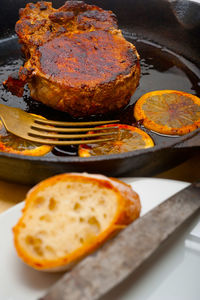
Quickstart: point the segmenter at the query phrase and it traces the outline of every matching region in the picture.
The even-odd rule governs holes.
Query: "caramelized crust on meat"
[[[138,60],[132,48],[124,39],[121,35],[113,35],[106,31],[98,30],[99,31],[85,32],[73,34],[69,36],[63,36],[56,38],[40,47],[38,53],[40,60],[39,66],[41,71],[45,74],[49,74],[52,79],[63,85],[66,85],[72,87],[76,87],[88,85],[92,88],[99,84],[104,84],[116,79],[117,76],[122,75],[127,75],[130,73],[132,65]]]
[[[135,48],[132,44],[125,40],[117,26],[116,17],[111,11],[106,11],[96,6],[86,4],[82,1],[67,1],[63,6],[58,9],[52,8],[52,4],[48,2],[37,2],[36,4],[28,3],[25,8],[20,10],[20,19],[16,25],[16,29],[22,48],[27,60],[23,67],[20,68],[19,77],[22,83],[28,82],[32,98],[56,109],[67,112],[74,116],[85,116],[93,114],[105,113],[122,108],[127,105],[139,82],[140,71],[139,60],[139,56]],[[8,81],[7,86],[12,84],[12,81]]]
[[[109,30],[117,29],[116,16],[110,11],[106,11],[96,6],[88,5],[81,1],[67,1],[63,6],[58,9],[52,8],[52,3],[48,2],[37,2],[36,4],[28,3],[24,9],[20,9],[19,16],[20,14],[20,20],[16,24],[15,29],[21,43],[26,46],[37,47],[54,38],[60,35],[85,31],[93,31],[98,29]],[[29,47],[28,52],[31,50]]]

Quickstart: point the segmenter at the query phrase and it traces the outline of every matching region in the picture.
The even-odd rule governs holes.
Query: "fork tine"
[[[26,139],[31,141],[39,143],[45,145],[61,145],[59,146],[71,145],[88,144],[97,143],[109,141],[114,139],[113,137],[101,139],[97,139],[79,140],[74,140],[62,141],[58,141],[50,139],[45,139],[41,138],[29,137],[29,135]]]
[[[107,124],[113,123],[117,123],[120,121],[118,120],[101,121],[83,122],[66,122],[58,121],[48,120],[44,119],[34,118],[34,122],[40,124],[44,124],[58,126],[73,126],[71,127],[91,126]]]
[[[85,134],[62,134],[50,133],[36,132],[32,130],[28,132],[28,135],[37,138],[48,138],[65,139],[70,139],[75,138],[73,139],[81,138],[85,138],[101,136],[106,136],[110,135],[118,133],[116,132],[118,131],[112,132],[107,132],[103,133],[101,132],[97,133]]]
[[[53,145],[72,145],[81,144],[96,143],[108,141],[114,139],[113,135],[116,133],[111,130],[119,128],[117,125],[111,123],[116,123],[120,120],[99,121],[91,122],[63,122],[47,120],[41,119],[34,116],[25,112],[21,109],[8,107],[0,103],[0,113],[2,121],[7,131],[15,135],[28,140],[42,144]],[[89,126],[103,125],[105,124],[112,124],[108,127],[91,127]],[[74,134],[72,135],[66,133],[77,132],[78,134]],[[88,132],[85,134],[80,134],[80,132]],[[107,136],[106,138],[102,138],[103,136]],[[90,130],[94,133],[89,133]],[[87,126],[83,128],[80,126]],[[69,139],[67,140],[60,140],[62,139]],[[96,139],[93,137],[97,137]]]
[[[43,131],[48,132],[46,131],[59,132],[79,132],[94,131],[106,130],[118,128],[118,127],[113,125],[113,126],[106,127],[102,128],[103,127],[93,128],[94,127],[86,128],[65,128],[53,127],[46,125],[38,125],[34,123],[31,125],[31,129],[37,130],[39,131]]]

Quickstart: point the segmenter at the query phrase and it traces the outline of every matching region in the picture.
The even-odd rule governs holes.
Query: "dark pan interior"
[[[104,8],[113,10],[118,17],[119,25],[127,39],[134,43],[141,57],[141,67],[142,73],[139,87],[131,99],[129,106],[115,115],[92,117],[89,120],[119,117],[122,123],[133,124],[133,105],[141,95],[150,91],[164,89],[171,89],[180,90],[200,96],[200,73],[199,68],[200,64],[199,53],[200,17],[199,12],[200,5],[195,2],[182,1],[150,0],[108,0],[106,1],[86,1],[90,4],[96,4]],[[71,171],[97,172],[112,176],[147,176],[155,174],[178,164],[199,151],[199,129],[191,134],[181,137],[164,137],[151,132],[147,131],[155,141],[156,146],[149,149],[114,155],[85,158],[78,158],[76,147],[55,148],[52,152],[43,157],[28,157],[5,153],[0,154],[0,177],[7,180],[32,184],[54,174]],[[42,115],[50,119],[61,120],[73,120],[70,116],[48,108],[30,98],[27,88],[22,99],[14,96],[3,88],[2,81],[6,79],[9,74],[18,69],[22,62],[20,50],[14,31],[14,25],[18,18],[18,9],[24,6],[27,1],[17,0],[2,0],[1,7],[4,11],[0,15],[0,102],[10,106],[19,107],[26,111]],[[60,6],[65,1],[53,1],[56,7]]]

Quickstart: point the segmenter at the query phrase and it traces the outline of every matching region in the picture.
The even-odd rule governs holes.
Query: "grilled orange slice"
[[[162,90],[146,93],[140,98],[135,105],[134,110],[134,116],[137,121],[142,119],[144,127],[154,131],[162,134],[173,135],[183,135],[188,133],[200,127],[200,98],[185,92],[172,90]]]
[[[0,151],[3,152],[18,154],[22,155],[37,156],[42,156],[46,154],[51,151],[53,147],[48,145],[43,145],[23,139],[12,134],[7,131],[1,121],[0,122]],[[45,119],[42,117],[37,115],[37,117]]]
[[[143,131],[135,127],[123,124],[111,124],[107,125],[100,126],[103,132],[103,128],[112,126],[114,125],[118,127],[117,129],[110,129],[110,131],[116,131],[116,134],[112,135],[114,139],[109,141],[97,143],[93,144],[83,144],[79,146],[78,154],[82,157],[85,157],[101,155],[116,154],[122,153],[144,148],[153,147],[154,143],[149,135]],[[109,128],[105,131],[108,132]]]

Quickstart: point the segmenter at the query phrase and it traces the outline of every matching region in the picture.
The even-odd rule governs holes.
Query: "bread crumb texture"
[[[115,233],[130,223],[139,216],[140,210],[140,203],[139,196],[126,184],[114,179],[110,179],[104,176],[99,176],[83,174],[75,174],[71,173],[54,176],[36,185],[27,195],[25,202],[25,207],[21,218],[13,229],[14,235],[14,243],[18,254],[25,263],[37,269],[47,271],[57,271],[66,269],[94,250]]]

